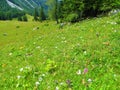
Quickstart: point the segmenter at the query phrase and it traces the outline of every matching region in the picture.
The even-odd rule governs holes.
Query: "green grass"
[[[3,90],[119,90],[120,88],[120,30],[120,24],[115,23],[117,19],[112,18],[114,17],[104,17],[100,18],[90,19],[73,24],[66,24],[63,29],[59,29],[59,25],[55,24],[55,22],[45,22],[41,23],[37,22],[28,22],[6,21],[0,21],[0,89]],[[36,30],[32,30],[37,27],[40,28]]]

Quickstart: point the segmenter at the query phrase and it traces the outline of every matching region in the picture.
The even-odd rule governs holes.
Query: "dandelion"
[[[59,88],[60,87],[56,86],[55,90],[59,90]]]
[[[24,71],[23,70],[23,68],[20,68],[20,72]]]
[[[83,74],[86,74],[88,71],[87,67],[86,69],[85,67]]]
[[[37,80],[37,82],[35,82],[35,85],[38,86],[40,84]]]
[[[77,73],[77,75],[81,75],[81,70],[79,70],[75,73]]]

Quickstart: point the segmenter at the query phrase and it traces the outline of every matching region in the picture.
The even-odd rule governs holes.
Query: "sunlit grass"
[[[73,24],[66,24],[63,29],[59,29],[59,25],[55,24],[55,22],[46,22],[48,21],[42,23],[38,22],[28,22],[6,21],[0,21],[0,89],[5,90],[38,90],[82,90],[87,89],[94,90],[98,89],[103,90],[120,90],[120,65],[119,67],[120,61],[120,24],[116,23],[116,20],[110,17],[104,17],[102,18],[90,19]]]

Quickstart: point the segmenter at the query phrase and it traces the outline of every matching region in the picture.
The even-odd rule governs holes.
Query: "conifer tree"
[[[39,19],[41,22],[46,19],[46,17],[42,6],[40,9]]]
[[[34,20],[37,21],[38,21],[38,12],[37,8],[35,8],[34,13]]]

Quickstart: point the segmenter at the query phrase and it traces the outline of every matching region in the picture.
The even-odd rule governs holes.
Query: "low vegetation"
[[[29,22],[5,21],[0,21],[0,79],[0,89],[5,90],[119,90],[120,88],[120,29],[120,23],[119,19],[115,16],[107,17],[89,19],[73,24],[69,23],[65,23],[63,27],[59,28],[60,26],[54,22],[50,22],[46,21],[42,23],[29,21]]]

